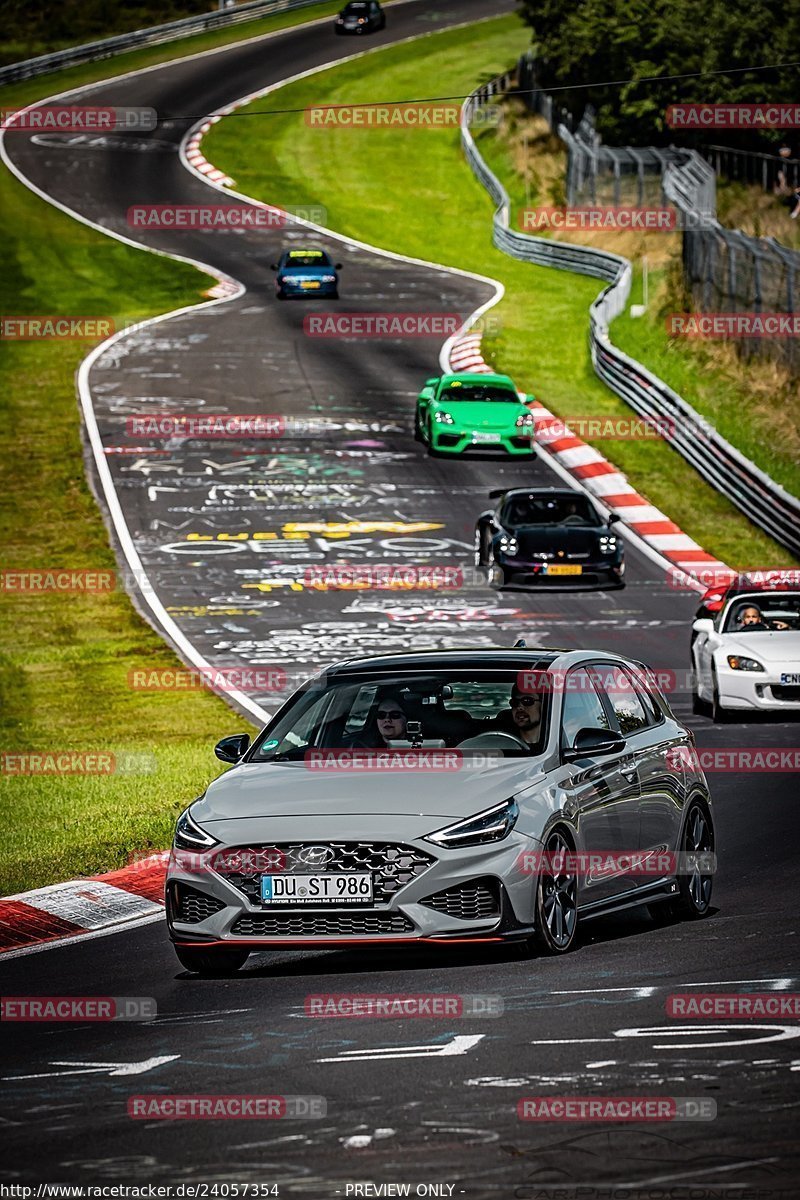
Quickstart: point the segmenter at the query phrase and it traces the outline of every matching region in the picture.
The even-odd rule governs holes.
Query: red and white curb
[[[163,896],[168,852],[161,852],[128,867],[92,877],[57,884],[0,899],[0,957],[15,957],[46,946],[99,934],[123,926],[146,923],[164,917]]]
[[[193,168],[214,182],[224,186],[232,186],[235,181],[210,163],[201,152],[200,145],[203,137],[221,117],[215,115],[208,118],[188,140],[185,151],[186,158],[191,164]]]
[[[636,492],[623,473],[586,442],[573,434],[566,423],[536,400],[529,405],[533,412],[538,446],[586,490],[619,516],[621,521],[649,547],[677,570],[702,583],[702,579],[713,574],[714,582],[720,582],[726,572],[734,579],[736,573],[721,561],[705,551],[661,511]],[[451,370],[486,373],[492,370],[485,362],[480,351],[481,334],[467,334],[453,342],[449,355]]]

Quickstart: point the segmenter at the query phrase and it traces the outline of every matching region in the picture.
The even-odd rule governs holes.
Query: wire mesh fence
[[[594,112],[588,107],[579,121],[537,86],[534,59],[528,54],[518,62],[517,77],[520,93],[529,110],[540,114],[565,145],[568,157],[566,186],[567,204],[578,207],[627,205],[639,207],[674,206],[682,234],[682,268],[686,302],[702,313],[795,314],[800,286],[800,254],[769,238],[756,238],[720,225],[716,218],[716,171],[734,162],[734,151],[729,159],[709,160],[695,151],[676,147],[610,147],[602,145],[594,126]],[[743,359],[766,358],[779,363],[800,377],[800,338],[793,336],[758,336],[729,334]],[[769,187],[776,181],[779,167],[791,167],[795,160],[736,152],[735,168],[744,179],[760,170]],[[766,169],[749,160],[776,158]]]

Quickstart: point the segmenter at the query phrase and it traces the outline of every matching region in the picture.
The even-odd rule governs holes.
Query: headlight
[[[534,416],[531,412],[521,415],[517,418],[515,424],[517,428],[525,427],[533,429],[534,423]]]
[[[599,540],[599,549],[601,554],[611,554],[616,551],[618,544],[618,539],[614,536],[611,535],[607,536],[601,536]]]
[[[519,814],[518,806],[515,800],[511,798],[477,815],[435,832],[424,839],[440,846],[457,848],[502,840],[508,835],[516,822]]]
[[[454,418],[450,413],[442,411],[436,411],[434,415],[434,420],[438,423],[448,424],[450,425],[454,424]]]
[[[510,557],[515,557],[519,551],[519,545],[516,537],[503,535],[500,539],[499,544],[499,550]]]
[[[336,276],[331,274],[322,276],[322,282],[330,283],[336,281]]]
[[[192,850],[204,850],[216,846],[219,842],[193,820],[188,809],[178,817],[174,838],[174,846],[179,849]]]
[[[758,661],[751,658],[735,655],[728,655],[727,660],[729,667],[734,670],[756,672],[763,672],[765,668]]]

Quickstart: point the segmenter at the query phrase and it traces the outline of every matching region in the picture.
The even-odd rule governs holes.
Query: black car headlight
[[[428,835],[425,840],[446,848],[458,848],[499,841],[506,837],[515,825],[519,812],[515,799],[511,798],[477,815],[458,822]]]
[[[190,817],[190,809],[186,809],[177,819],[173,845],[178,849],[200,851],[211,848],[220,843]]]
[[[619,545],[619,539],[614,535],[601,535],[599,539],[599,550],[601,554],[611,555],[617,552]]]
[[[448,412],[439,410],[434,413],[434,419],[437,423],[453,425],[454,423],[454,417]]]

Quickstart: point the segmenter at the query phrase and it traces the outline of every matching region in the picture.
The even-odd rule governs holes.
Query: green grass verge
[[[223,770],[212,750],[217,737],[251,728],[220,699],[208,693],[143,693],[128,688],[128,672],[135,668],[172,668],[178,661],[120,591],[101,595],[3,593],[0,609],[0,752],[77,750],[154,755],[155,770],[141,774],[57,777],[0,775],[0,816],[5,832],[0,851],[0,895],[124,865],[134,855],[168,845],[176,813]],[[107,531],[85,479],[74,374],[89,345],[75,342],[4,343],[0,369],[0,469],[4,482],[0,498],[2,570],[115,569]],[[77,314],[110,317],[119,322],[136,320],[201,300],[212,281],[195,268],[130,248],[74,221],[33,195],[4,168],[0,174],[0,205],[4,214],[4,235],[0,249],[0,310],[5,314]],[[64,89],[335,12],[339,4],[330,3],[74,69],[2,89],[3,108],[16,107]]]
[[[484,343],[490,360],[562,417],[630,416],[631,410],[594,377],[587,346],[588,306],[599,291],[596,280],[520,263],[497,251],[491,244],[491,201],[464,163],[456,129],[409,130],[313,128],[305,123],[301,110],[324,99],[327,104],[361,103],[430,95],[464,95],[477,84],[511,65],[528,44],[528,34],[516,17],[505,17],[460,30],[435,34],[406,46],[381,50],[288,86],[250,106],[250,111],[297,110],[255,120],[227,119],[214,126],[203,145],[207,157],[236,180],[238,190],[283,206],[321,202],[327,206],[329,227],[384,248],[491,275],[503,281],[507,294],[498,311],[503,331]],[[659,442],[594,440],[599,449],[624,471],[634,485],[710,552],[736,567],[786,562],[786,552],[757,530],[676,454]],[[495,169],[508,178],[511,157],[490,130],[483,130],[478,141]]]

